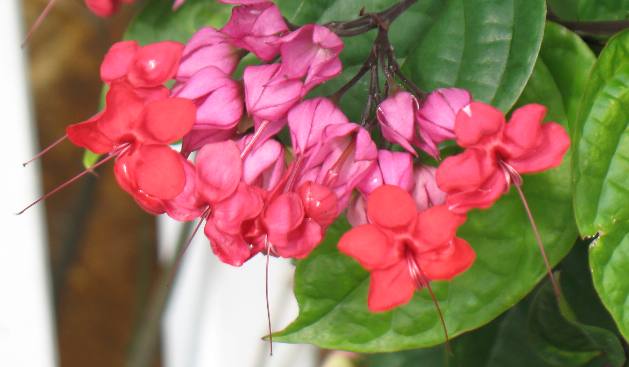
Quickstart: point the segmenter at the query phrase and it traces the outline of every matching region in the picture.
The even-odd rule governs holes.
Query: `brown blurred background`
[[[99,170],[98,177],[88,176],[45,202],[56,314],[56,324],[60,365],[64,367],[85,366],[122,366],[140,313],[144,308],[158,269],[156,259],[156,244],[154,218],[142,212],[126,194],[117,188],[110,165]],[[82,0],[58,0],[53,10],[31,39],[27,48],[34,112],[38,128],[39,143],[43,148],[64,134],[65,126],[88,118],[97,111],[101,85],[98,74],[100,61],[110,45],[121,37],[134,9],[127,7],[110,19],[99,19],[86,9]],[[48,154],[42,159],[43,189],[47,192],[82,170],[82,151],[66,141]],[[49,0],[22,0],[24,21],[24,27],[28,29]]]

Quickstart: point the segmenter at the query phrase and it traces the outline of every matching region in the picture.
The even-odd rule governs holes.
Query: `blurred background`
[[[182,234],[179,225],[146,214],[117,186],[110,165],[85,177],[19,217],[13,214],[43,192],[48,192],[82,170],[83,151],[67,142],[56,147],[36,163],[23,168],[21,162],[64,135],[66,125],[87,119],[97,111],[101,87],[98,71],[103,56],[112,43],[121,39],[125,28],[137,8],[126,6],[112,18],[103,20],[90,13],[81,0],[60,0],[23,50],[19,45],[27,30],[47,4],[49,0],[1,0],[2,72],[11,76],[1,95],[5,131],[14,134],[4,146],[1,158],[3,171],[12,178],[2,185],[2,228],[9,233],[0,253],[0,286],[4,299],[0,308],[0,366],[126,366],[130,358],[136,358],[137,366],[314,366],[320,354],[315,348],[296,346],[276,346],[274,358],[268,359],[268,344],[260,339],[266,332],[266,313],[264,295],[264,257],[251,262],[246,269],[234,269],[216,262],[201,232],[189,250],[163,325],[147,322],[152,302],[159,301],[167,267]],[[285,327],[296,313],[296,305],[291,292],[292,267],[289,263],[271,261],[271,300],[275,330]],[[156,334],[157,348],[146,347],[146,332]],[[22,278],[12,276],[21,269]]]

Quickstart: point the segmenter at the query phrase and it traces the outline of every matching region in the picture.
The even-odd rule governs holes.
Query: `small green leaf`
[[[475,99],[493,104],[505,111],[509,110],[521,94],[532,72],[541,45],[544,29],[546,9],[544,0],[454,0],[442,3],[446,4],[430,27],[421,33],[406,32],[413,37],[416,45],[410,52],[403,68],[419,86],[427,90],[449,86],[456,86],[470,90]]]
[[[83,165],[86,169],[91,167],[96,163],[97,163],[101,155],[99,154],[94,153],[88,150],[85,150],[82,161]]]
[[[549,6],[557,16],[563,19],[584,21],[593,20],[618,20],[629,19],[629,1],[625,0],[548,0]]]

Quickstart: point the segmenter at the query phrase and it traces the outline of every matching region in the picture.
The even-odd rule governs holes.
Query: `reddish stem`
[[[57,0],[49,0],[48,4],[46,6],[42,12],[37,18],[36,20],[31,27],[24,40],[21,46],[22,47],[24,47],[27,43],[32,35],[39,27],[44,20],[52,9],[56,1]]]
[[[118,155],[117,153],[110,153],[107,157],[98,162],[88,169],[83,170],[82,172],[63,183],[51,191],[45,194],[39,198],[17,213],[17,215],[20,215],[33,206],[46,199],[73,183],[85,175],[91,173],[95,169],[104,164],[110,160]]]
[[[211,209],[209,206],[202,214],[199,219],[199,221],[196,225],[184,244],[182,248],[178,253],[172,265],[174,269],[170,275],[168,281],[164,284],[168,287],[172,284],[177,274],[184,256],[192,241],[198,232],[203,222],[209,217]]]
[[[44,155],[62,142],[67,138],[67,135],[63,135],[62,137],[58,139],[54,142],[35,155],[34,157],[27,161],[21,164],[24,166],[24,167],[30,163],[38,159]]]
[[[559,303],[561,296],[561,291],[559,286],[552,272],[552,267],[546,253],[544,245],[542,239],[535,221],[529,206],[526,198],[522,190],[520,185],[516,183],[517,184],[512,185],[515,187],[522,202],[530,223],[539,249],[546,267],[547,273],[550,280],[556,297]]]
[[[267,315],[268,326],[270,349],[270,356],[274,355],[273,354],[273,341],[272,330],[271,315],[269,297],[269,269],[271,248],[270,244],[268,240],[268,236],[266,236],[265,239],[266,254],[265,275],[265,295]]]

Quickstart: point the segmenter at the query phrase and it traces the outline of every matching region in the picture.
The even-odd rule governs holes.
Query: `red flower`
[[[553,122],[542,124],[546,113],[546,107],[536,104],[530,104],[517,109],[507,124],[502,113],[490,105],[478,102],[472,102],[458,113],[455,124],[455,131],[457,143],[466,149],[463,153],[447,158],[439,167],[436,174],[437,184],[447,195],[447,203],[450,209],[459,212],[465,212],[473,208],[488,208],[507,191],[511,182],[520,183],[519,174],[540,172],[560,165],[571,142],[563,126]]]
[[[371,275],[368,302],[368,306],[371,311],[386,311],[410,301],[416,289],[420,289],[433,280],[448,280],[468,269],[475,260],[475,252],[466,241],[455,236],[456,230],[465,220],[465,216],[449,211],[446,206],[435,206],[419,213],[410,194],[397,186],[385,185],[379,187],[370,194],[367,201],[367,212],[370,223],[358,226],[343,235],[338,246],[340,251],[356,259]]]

